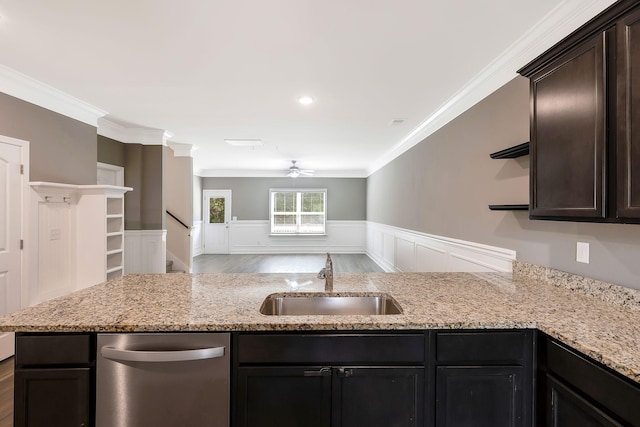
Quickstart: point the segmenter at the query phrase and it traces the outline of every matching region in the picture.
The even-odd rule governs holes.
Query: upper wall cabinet
[[[617,88],[619,93],[617,106],[618,134],[617,156],[618,178],[618,197],[617,204],[618,216],[626,218],[640,218],[640,9],[621,19],[617,26],[617,65],[618,69]]]
[[[640,89],[640,8],[637,1],[619,1],[519,71],[524,76],[530,78],[530,129],[531,143],[530,218],[535,219],[547,219],[610,222],[640,222],[640,133]]]

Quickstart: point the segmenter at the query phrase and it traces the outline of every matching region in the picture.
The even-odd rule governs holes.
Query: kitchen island
[[[462,330],[468,331],[537,330],[591,358],[633,385],[640,380],[640,306],[638,292],[587,280],[586,285],[573,277],[564,277],[564,285],[550,284],[564,273],[559,272],[550,280],[541,277],[540,272],[518,264],[514,274],[484,273],[348,273],[335,275],[334,294],[351,294],[384,293],[392,296],[402,308],[402,314],[370,316],[359,315],[339,316],[271,316],[260,314],[259,309],[267,295],[289,292],[317,293],[324,291],[324,282],[309,274],[189,274],[130,275],[22,310],[0,320],[0,330],[28,333],[175,332],[226,331],[244,333],[277,333],[330,331],[371,333]]]

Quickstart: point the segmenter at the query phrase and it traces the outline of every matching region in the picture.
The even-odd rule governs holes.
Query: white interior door
[[[21,308],[22,260],[21,240],[22,236],[23,196],[23,179],[21,173],[21,165],[24,157],[25,143],[5,137],[0,137],[0,316],[8,314]],[[0,361],[14,355],[14,338],[13,333],[1,333],[0,338]]]
[[[205,254],[229,254],[229,224],[231,217],[231,190],[204,190],[203,211],[203,232],[204,236],[203,243]]]

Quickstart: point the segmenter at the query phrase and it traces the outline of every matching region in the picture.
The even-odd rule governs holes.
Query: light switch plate
[[[589,264],[589,243],[581,242],[577,242],[576,249],[576,260],[577,262]]]

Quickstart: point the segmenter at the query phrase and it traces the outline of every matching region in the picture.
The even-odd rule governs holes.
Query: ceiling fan
[[[301,175],[306,176],[312,176],[315,171],[313,170],[305,170],[301,169],[296,165],[296,161],[292,159],[292,166],[289,167],[287,175],[289,177],[295,178]]]

